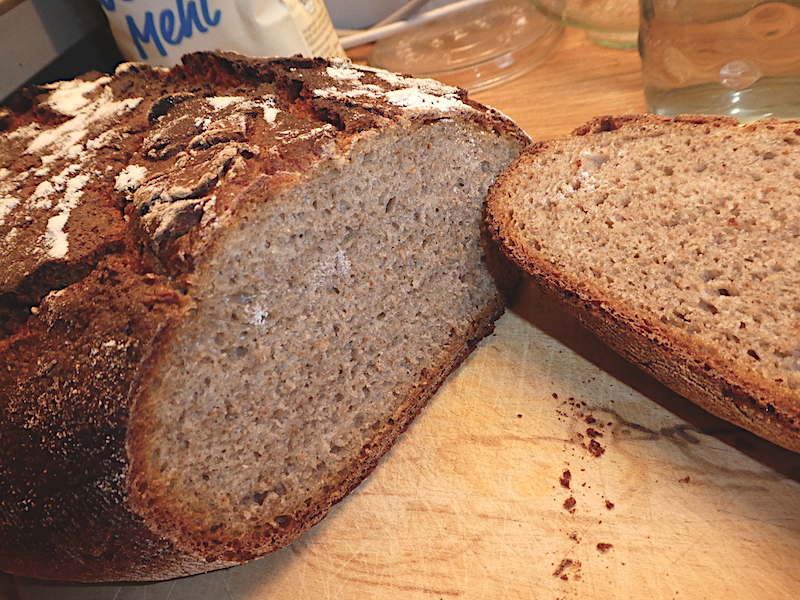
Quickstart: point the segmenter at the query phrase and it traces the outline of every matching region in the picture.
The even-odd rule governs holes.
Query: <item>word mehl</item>
[[[215,10],[212,15],[206,0],[176,0],[175,9],[167,8],[161,10],[156,21],[156,17],[152,11],[145,11],[143,17],[143,23],[138,23],[130,14],[125,17],[131,37],[139,53],[141,59],[146,60],[148,56],[142,44],[152,43],[163,57],[167,55],[164,44],[178,45],[186,38],[192,37],[195,29],[201,33],[205,33],[211,27],[217,26],[221,19],[221,10]],[[116,0],[98,0],[107,11],[112,12],[116,10]],[[136,0],[120,0],[124,2],[133,2]]]

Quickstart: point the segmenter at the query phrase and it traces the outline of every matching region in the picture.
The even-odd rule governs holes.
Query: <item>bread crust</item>
[[[786,385],[739,364],[734,364],[712,345],[698,343],[697,339],[679,328],[662,323],[655,312],[628,303],[613,286],[600,286],[591,278],[577,276],[561,267],[537,246],[548,247],[545,234],[532,241],[535,234],[520,231],[514,215],[520,187],[532,185],[540,197],[547,196],[548,190],[536,188],[536,171],[545,169],[551,156],[565,152],[563,140],[551,140],[531,145],[496,181],[488,197],[487,219],[494,238],[512,260],[536,280],[547,294],[561,302],[568,311],[614,350],[677,392],[714,414],[788,449],[800,452],[800,396]],[[619,117],[600,117],[575,130],[569,139],[584,138],[587,151],[592,148],[593,136],[606,133],[636,136],[644,129],[668,132],[674,124],[725,129],[735,136],[762,128],[783,131],[792,136],[797,134],[799,124],[767,121],[743,127],[734,118],[697,115],[683,115],[674,119],[652,115],[627,115]]]
[[[5,571],[71,579],[78,564],[88,579],[119,578],[119,572],[98,557],[113,556],[120,562],[139,563],[152,556],[168,565],[178,561],[169,543],[155,535],[128,506],[126,436],[140,378],[167,332],[183,310],[185,301],[161,276],[139,275],[126,258],[114,257],[103,261],[87,278],[64,291],[49,295],[39,306],[37,318],[0,344],[5,367],[0,373],[3,420],[1,438],[4,482],[0,496],[3,540],[0,554]]]
[[[251,202],[270,202],[271,191],[301,184],[306,174],[330,157],[346,160],[352,145],[374,132],[454,118],[501,137],[518,150],[530,140],[515,124],[495,111],[467,99],[465,91],[321,59],[256,60],[230,54],[197,53],[172,70],[124,64],[111,79],[96,74],[63,85],[22,90],[0,114],[0,134],[10,141],[0,163],[0,236],[25,242],[0,252],[0,317],[9,315],[0,331],[0,560],[1,570],[33,577],[82,581],[158,580],[183,576],[242,563],[288,544],[317,522],[368,475],[447,377],[476,346],[505,308],[500,292],[427,369],[410,394],[393,405],[393,414],[363,447],[358,461],[300,511],[257,531],[231,538],[222,531],[187,535],[179,521],[147,486],[155,485],[143,473],[142,441],[136,437],[147,429],[148,405],[164,400],[150,396],[152,374],[182,323],[191,318],[196,273],[224,230],[233,226]],[[76,145],[54,151],[47,136],[53,129]],[[517,280],[506,266],[498,269],[498,288],[507,290]],[[16,175],[50,168],[52,181]],[[217,98],[213,114],[193,112]],[[289,125],[269,129],[278,112]],[[259,118],[234,112],[242,106]],[[55,192],[65,197],[54,207]],[[422,97],[419,107],[406,103]]]

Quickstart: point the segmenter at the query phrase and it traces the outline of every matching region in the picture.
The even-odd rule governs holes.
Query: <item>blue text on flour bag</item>
[[[183,55],[199,51],[231,51],[250,56],[290,56],[296,54],[307,56],[345,56],[323,0],[98,0],[106,12],[113,35],[125,60],[145,62],[158,66],[170,67],[178,63]]]
[[[210,9],[207,0],[174,0],[174,6],[166,6],[159,11],[142,10],[137,21],[136,14],[125,14],[124,18],[128,29],[128,34],[136,49],[140,60],[146,61],[149,57],[143,44],[152,44],[162,57],[168,56],[165,44],[178,46],[186,39],[192,37],[195,33],[202,34],[219,25],[222,19],[222,11]],[[98,0],[107,13],[115,13],[118,7],[122,8],[126,4],[134,4],[138,0]]]

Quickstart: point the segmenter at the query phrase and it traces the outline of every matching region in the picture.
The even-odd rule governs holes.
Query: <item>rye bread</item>
[[[445,379],[491,329],[516,276],[490,252],[482,222],[483,200],[491,182],[530,140],[516,125],[495,111],[470,101],[463,90],[337,61],[312,59],[256,60],[230,54],[197,53],[170,70],[125,63],[114,73],[21,90],[0,113],[0,438],[0,570],[34,577],[86,581],[167,579],[238,564],[285,546],[318,521],[368,474]]]
[[[493,185],[487,201],[489,227],[510,258],[531,275],[612,348],[684,396],[717,415],[789,449],[800,451],[800,158],[800,123],[765,121],[743,126],[731,118],[696,116],[633,116],[597,118],[564,139],[532,144]]]

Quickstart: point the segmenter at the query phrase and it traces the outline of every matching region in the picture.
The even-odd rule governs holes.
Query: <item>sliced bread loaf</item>
[[[508,255],[568,307],[614,349],[680,393],[715,414],[790,449],[800,451],[800,141],[800,124],[769,121],[744,126],[729,118],[683,116],[672,120],[655,115],[595,119],[565,139],[534,144],[495,182],[488,199],[488,223]]]
[[[529,140],[522,131],[499,113],[468,100],[463,91],[428,80],[416,80],[339,61],[248,59],[234,55],[200,53],[171,70],[124,64],[113,77],[94,77],[21,91],[0,114],[0,343],[0,570],[37,577],[87,581],[166,579],[241,563],[286,545],[318,521],[371,471],[447,376],[491,329],[515,276],[489,253],[481,213],[488,186]]]

